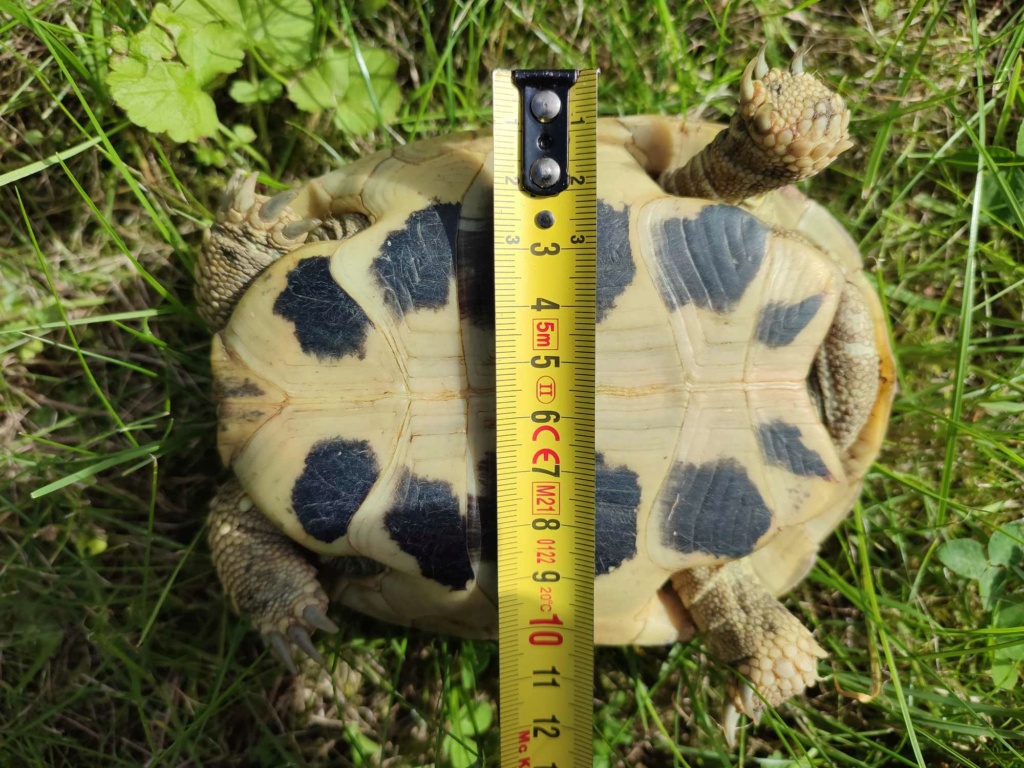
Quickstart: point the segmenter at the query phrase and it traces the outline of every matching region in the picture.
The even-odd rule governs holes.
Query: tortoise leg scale
[[[817,660],[827,655],[814,639],[809,630],[763,587],[747,560],[739,559],[725,564],[691,568],[672,576],[672,586],[702,632],[710,650],[722,660],[734,664],[744,681],[730,685],[724,726],[727,739],[733,744],[739,712],[758,721],[766,705],[774,707],[802,692],[817,680]]]
[[[238,172],[229,182],[213,225],[205,231],[196,270],[196,297],[199,313],[216,332],[226,324],[238,300],[251,281],[273,262],[310,241],[322,240],[341,241],[368,226],[369,222],[361,213],[332,213],[328,196],[313,183],[269,197],[256,193],[257,175]]]
[[[214,224],[203,233],[203,243],[196,269],[196,297],[199,314],[217,331],[225,325],[238,299],[252,280],[274,261],[303,244],[308,230],[304,225],[314,228],[320,225],[319,221],[305,221],[287,206],[295,198],[295,191],[284,192],[271,199],[256,193],[257,174],[236,173],[226,189]]]
[[[328,597],[319,583],[316,568],[308,562],[303,550],[275,526],[253,503],[236,480],[230,480],[222,486],[212,502],[209,520],[209,540],[213,561],[219,577],[236,610],[249,618],[274,653],[293,675],[298,673],[290,648],[296,647],[318,663],[324,664],[324,659],[312,644],[310,633],[316,628],[333,634],[339,628],[327,617]]]
[[[852,146],[847,133],[849,113],[842,99],[812,75],[803,71],[803,53],[798,53],[788,71],[767,67],[763,47],[747,66],[741,80],[741,96],[738,108],[727,128],[719,133],[711,143],[683,167],[666,171],[661,177],[661,187],[670,194],[714,200],[734,204],[810,177],[827,167],[838,155]]]

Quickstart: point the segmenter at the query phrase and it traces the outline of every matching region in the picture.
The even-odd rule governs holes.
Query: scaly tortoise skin
[[[743,72],[739,109],[728,127],[655,116],[603,119],[599,123],[595,641],[604,644],[667,644],[701,631],[715,657],[734,664],[742,679],[730,686],[726,726],[731,737],[740,712],[758,716],[814,682],[822,650],[805,627],[776,600],[806,576],[820,544],[849,512],[883,437],[894,391],[893,363],[881,307],[864,276],[856,245],[833,217],[790,185],[817,172],[848,147],[846,105],[794,60],[789,71],[768,68],[762,50]],[[197,274],[199,308],[216,332],[212,349],[222,461],[235,472],[211,503],[210,538],[215,566],[231,599],[293,671],[292,645],[320,660],[308,632],[338,629],[327,615],[329,599],[386,621],[470,637],[496,636],[495,445],[490,134],[478,131],[421,141],[365,158],[272,198],[255,193],[256,175],[234,182],[204,243]]]

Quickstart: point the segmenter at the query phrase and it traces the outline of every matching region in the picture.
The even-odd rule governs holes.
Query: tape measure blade
[[[545,73],[498,70],[494,74],[494,198],[498,465],[498,548],[502,758],[503,766],[588,766],[592,765],[594,509],[594,338],[596,282],[596,70]],[[530,129],[543,158],[557,156],[560,125],[565,125],[567,153],[559,169],[566,189],[542,196],[525,193],[521,183],[534,166],[523,163],[523,121],[537,119]],[[551,181],[549,163],[531,180],[542,187]],[[532,95],[524,109],[523,93]]]

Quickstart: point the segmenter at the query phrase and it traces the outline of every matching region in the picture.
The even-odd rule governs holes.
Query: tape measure
[[[594,368],[596,275],[597,70],[497,70],[494,74],[494,203],[497,397],[498,557],[501,755],[503,768],[590,768],[592,764],[593,688],[594,473]]]

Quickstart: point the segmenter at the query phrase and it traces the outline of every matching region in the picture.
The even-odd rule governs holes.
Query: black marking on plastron
[[[274,313],[294,324],[296,337],[303,351],[321,360],[341,358],[349,354],[362,359],[365,355],[366,330],[373,325],[359,304],[336,282],[331,274],[329,257],[311,257],[299,261],[288,273],[286,287],[274,302]]]
[[[394,230],[387,235],[379,256],[373,261],[372,269],[383,292],[385,302],[396,316],[418,309],[440,309],[448,304],[458,228],[460,205],[456,203],[438,203],[411,213],[402,229]]]
[[[492,205],[490,201],[486,206],[485,218],[465,217],[460,222],[456,245],[456,262],[457,292],[461,317],[468,319],[475,326],[486,329],[493,329],[495,325],[494,268],[493,246],[494,240]]]
[[[266,393],[257,384],[246,378],[240,383],[236,380],[231,381],[219,380],[215,380],[215,393],[218,398],[229,399],[241,399],[263,397]]]
[[[306,457],[304,470],[292,488],[291,499],[295,514],[307,534],[320,541],[330,543],[346,534],[349,524],[378,478],[380,470],[376,455],[367,441],[334,438],[316,442]]]
[[[596,313],[596,322],[600,323],[614,306],[616,300],[635,279],[636,269],[629,238],[629,227],[630,211],[628,205],[621,212],[600,200],[597,204],[597,225],[598,247],[596,269],[597,274]]]
[[[467,546],[467,527],[451,485],[447,481],[429,480],[413,474],[406,468],[398,478],[391,509],[385,514],[384,525],[391,537],[402,550],[415,558],[422,575],[454,590],[464,590],[474,577]]]
[[[641,492],[637,474],[625,466],[610,467],[605,462],[603,454],[595,453],[595,576],[609,573],[626,561],[637,555],[637,512],[640,502]]]
[[[769,464],[782,467],[795,475],[819,477],[825,479],[831,479],[831,475],[820,455],[803,444],[800,428],[778,420],[758,427],[758,437],[762,454]]]
[[[497,505],[496,490],[497,484],[496,455],[495,451],[486,451],[477,464],[476,474],[479,493],[468,497],[468,543],[471,559],[475,561],[495,562],[497,558]]]
[[[676,463],[671,470],[661,497],[662,544],[680,553],[703,552],[717,556],[736,558],[750,554],[757,542],[771,527],[772,514],[741,464],[730,458],[699,466],[689,463]]]
[[[769,303],[762,308],[756,332],[756,339],[769,347],[776,348],[790,344],[811,321],[820,309],[823,298],[819,293],[795,304]]]
[[[653,235],[656,258],[662,270],[661,293],[666,304],[671,310],[690,303],[723,314],[734,308],[756,275],[765,256],[768,228],[753,215],[732,206],[712,205],[704,208],[694,218],[672,218],[661,221]]]

